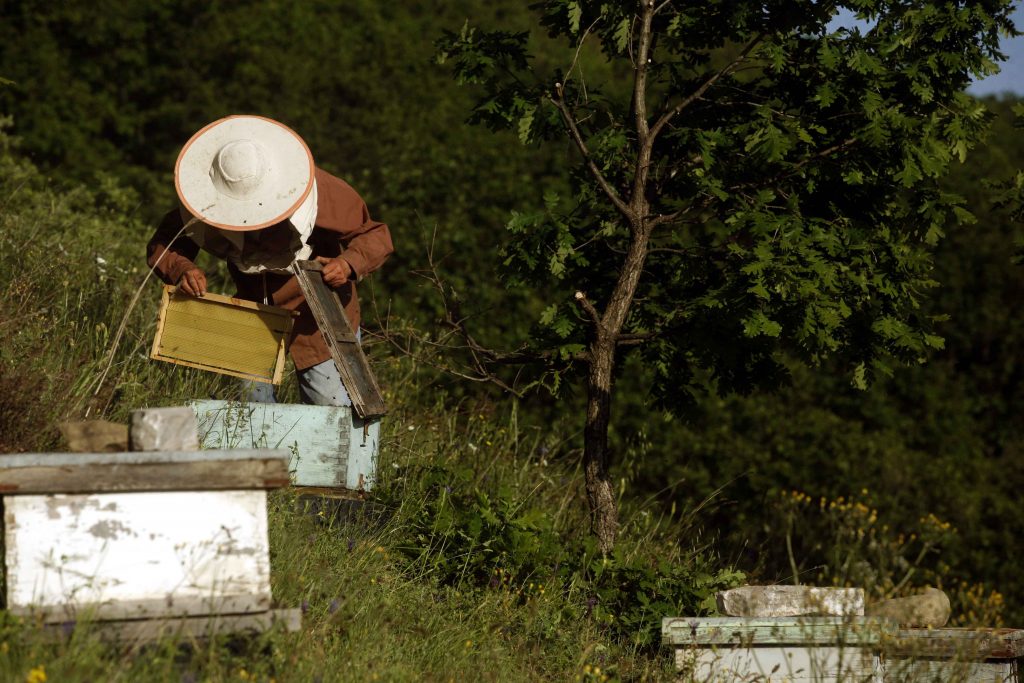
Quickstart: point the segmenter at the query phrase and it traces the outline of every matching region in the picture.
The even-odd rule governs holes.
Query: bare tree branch
[[[461,312],[461,298],[441,277],[435,257],[436,227],[427,250],[428,269],[412,273],[427,281],[440,299],[443,315],[439,322],[444,331],[433,338],[411,328],[396,331],[392,329],[390,307],[383,317],[379,313],[375,293],[371,288],[371,297],[379,330],[365,329],[366,334],[388,344],[400,353],[418,363],[449,375],[477,383],[488,383],[521,398],[529,388],[521,389],[518,385],[519,373],[510,381],[498,373],[498,369],[535,363],[550,364],[556,362],[588,362],[590,353],[585,351],[566,356],[556,351],[531,352],[525,343],[518,348],[510,351],[497,350],[484,345],[471,333],[468,324],[470,317]],[[455,356],[463,358],[461,366]]]
[[[619,346],[634,346],[641,345],[657,337],[657,333],[653,332],[649,332],[645,333],[627,333],[619,334],[615,343]]]
[[[695,101],[701,98],[719,79],[732,73],[741,63],[745,61],[750,53],[760,42],[765,37],[763,33],[758,35],[745,46],[737,58],[721,69],[713,74],[692,93],[673,107],[662,114],[651,128],[648,143],[652,145],[654,140],[660,132],[671,120],[675,116]]]
[[[627,220],[633,220],[634,214],[628,205],[622,200],[597,166],[580,132],[574,115],[564,100],[563,93],[563,87],[561,83],[556,84],[557,97],[549,97],[550,101],[559,109],[571,138],[582,155],[587,166],[595,180],[609,199]]]
[[[857,143],[857,138],[849,138],[841,142],[815,152],[794,163],[791,168],[782,171],[762,182],[752,182],[740,183],[732,186],[728,189],[733,192],[746,189],[769,187],[790,177],[804,167],[811,163],[845,150]]]
[[[603,325],[601,317],[597,310],[582,291],[577,291],[574,296],[577,302],[587,314],[596,328],[601,329]]]
[[[799,170],[813,161],[827,157],[839,151],[843,151],[858,142],[856,138],[849,138],[841,142],[819,151],[809,156],[794,164],[792,171]]]
[[[569,67],[565,73],[565,81],[566,83],[571,79],[572,73],[576,67],[583,44],[591,31],[599,22],[604,15],[599,15],[584,31],[578,42],[573,59]],[[581,68],[581,76],[580,78],[581,84],[583,83],[582,72]]]
[[[649,219],[648,224],[652,229],[661,225],[674,222],[689,212],[692,207],[683,208],[669,214],[658,215]]]

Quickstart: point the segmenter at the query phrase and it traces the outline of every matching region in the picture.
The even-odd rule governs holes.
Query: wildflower
[[[44,683],[47,681],[47,677],[44,665],[39,666],[31,669],[26,677],[26,683]]]
[[[339,606],[339,602],[337,599],[333,599],[329,605],[328,610],[329,614],[334,614],[338,610]]]
[[[472,640],[466,640],[464,646],[467,649],[471,648],[473,643],[472,644]]]

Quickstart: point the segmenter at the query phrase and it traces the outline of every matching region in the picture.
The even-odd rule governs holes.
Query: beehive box
[[[1020,663],[1024,653],[1024,629],[988,629],[934,628],[930,629],[901,629],[883,650],[887,683],[919,682],[966,683],[1018,683],[1020,679]]]
[[[363,420],[349,407],[320,406],[270,403],[237,403],[215,400],[190,401],[199,423],[200,441],[204,448],[263,448],[286,449],[290,452],[289,469],[293,485],[309,487],[342,488],[354,491],[371,490],[376,479],[380,423],[378,419]]]
[[[861,617],[775,617],[750,619],[738,617],[711,618],[679,617],[664,619],[662,625],[663,644],[673,647],[676,668],[689,680],[710,681],[758,681],[762,683],[809,681],[820,683],[859,681],[882,682],[883,670],[879,647],[884,634],[894,631],[884,620]]]
[[[283,375],[286,347],[293,325],[293,311],[211,293],[199,298],[177,293],[176,286],[164,286],[156,332],[150,358],[256,381],[279,384]]]
[[[235,451],[0,455],[0,488],[3,492],[4,546],[4,607],[11,613],[30,616],[47,625],[85,620],[100,623],[117,637],[152,638],[170,628],[196,634],[229,631],[239,626],[260,628],[282,619],[297,629],[298,611],[272,609],[267,528],[266,489],[287,484],[286,453],[279,451]]]

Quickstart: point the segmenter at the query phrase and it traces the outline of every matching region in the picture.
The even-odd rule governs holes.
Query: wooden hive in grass
[[[906,681],[941,681],[945,683],[1019,683],[1021,664],[1024,659],[1024,629],[920,628],[900,629],[895,637],[887,641],[883,653],[885,658],[886,682],[898,683]]]
[[[286,347],[293,325],[293,312],[285,309],[210,293],[198,298],[178,293],[175,286],[164,286],[157,328],[150,356],[155,359],[257,381],[279,384],[283,375]]]
[[[287,484],[287,452],[235,450],[194,452],[52,453],[0,455],[0,486],[4,515],[4,558],[3,607],[12,614],[22,615],[55,628],[85,620],[101,634],[129,640],[151,640],[166,634],[199,635],[265,629],[277,622],[292,630],[299,628],[300,611],[275,609],[271,595],[266,490]]]
[[[881,683],[884,671],[880,644],[896,630],[894,625],[878,617],[827,617],[769,617],[757,618],[735,617],[687,617],[665,618],[662,623],[663,644],[673,647],[676,667],[685,680],[706,681],[741,681],[838,683],[849,681],[867,681]]]

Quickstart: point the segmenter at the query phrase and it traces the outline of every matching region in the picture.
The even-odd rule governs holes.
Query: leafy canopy
[[[528,145],[563,139],[575,125],[589,157],[620,198],[643,192],[650,211],[641,220],[655,223],[641,281],[625,326],[656,376],[653,391],[669,408],[685,407],[700,390],[745,391],[783,378],[782,351],[816,365],[828,357],[841,361],[855,386],[864,387],[876,373],[890,373],[893,363],[918,361],[944,344],[921,309],[922,296],[932,287],[930,251],[949,227],[970,224],[972,218],[958,195],[940,189],[937,181],[977,143],[989,117],[983,105],[962,92],[972,77],[997,71],[999,34],[1013,34],[1009,0],[961,2],[870,0],[836,3],[790,0],[687,3],[657,0],[652,24],[653,46],[645,69],[644,123],[655,135],[645,188],[634,187],[642,138],[631,87],[640,32],[639,4],[578,0],[545,0],[534,5],[551,36],[569,45],[563,69],[542,72],[527,55],[527,34],[465,28],[446,34],[439,44],[439,60],[452,63],[457,79],[483,89],[471,119],[495,129],[512,129]],[[512,215],[504,263],[506,284],[546,292],[550,302],[535,327],[534,343],[570,359],[586,346],[589,322],[572,299],[580,289],[600,307],[613,289],[636,225],[625,219],[582,162],[573,174],[573,197],[547,195],[540,210]],[[591,82],[580,67],[579,54],[598,49],[625,78]],[[853,11],[871,27],[830,28],[829,22],[841,6]]]

